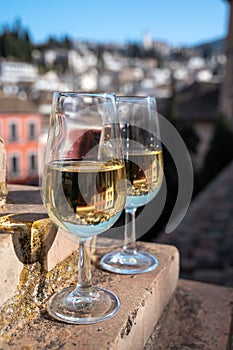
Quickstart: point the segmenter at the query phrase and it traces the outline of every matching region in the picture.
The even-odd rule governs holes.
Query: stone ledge
[[[39,281],[48,278],[49,272],[53,270],[58,264],[63,264],[63,267],[68,264],[63,263],[79,246],[69,239],[58,230],[47,217],[47,213],[42,205],[40,191],[38,187],[15,185],[9,185],[9,190],[6,207],[0,209],[0,259],[4,269],[0,269],[0,279],[2,282],[0,286],[0,306],[15,296],[20,294],[20,285],[29,282],[24,280],[26,273],[30,276],[30,284],[38,285]],[[71,270],[70,265],[66,268]],[[40,273],[40,279],[37,278]]]
[[[66,237],[61,230],[57,230],[48,218],[47,212],[42,204],[40,187],[17,185],[8,185],[9,192],[8,194],[7,203],[4,209],[0,210],[0,241],[2,245],[5,240],[5,245],[12,246],[11,249],[15,250],[17,257],[20,253],[20,261],[24,263],[29,263],[40,255],[40,259],[43,259],[43,267],[45,271],[50,271],[59,263],[60,263],[77,249],[78,244]],[[19,243],[19,237],[21,242],[24,238],[24,244],[27,248],[26,252],[23,251],[23,247]],[[38,239],[41,241],[38,246]],[[1,261],[5,261],[4,260],[1,256]],[[14,269],[13,264],[10,268]]]
[[[179,280],[178,286],[176,291],[168,305],[165,309],[151,336],[146,345],[144,350],[163,350],[167,349],[182,350],[200,349],[207,350],[232,350],[233,346],[233,324],[232,316],[233,288],[224,287],[200,282],[196,282],[188,280]]]
[[[87,345],[91,349],[94,341],[96,349],[97,337],[92,338],[91,333],[98,335],[98,348],[103,349],[113,349],[118,350],[143,348],[162,312],[168,302],[176,287],[179,271],[179,254],[176,248],[171,246],[145,243],[138,243],[139,248],[153,252],[158,258],[160,263],[157,270],[143,275],[123,276],[109,273],[98,268],[98,262],[100,257],[107,252],[107,248],[97,248],[92,257],[95,264],[94,273],[94,280],[101,286],[112,289],[120,297],[122,304],[120,311],[114,318],[97,325],[81,326],[64,325],[48,318],[45,307],[45,300],[58,289],[62,288],[68,284],[77,282],[77,249],[78,245],[67,237],[51,223],[41,202],[40,188],[36,187],[9,185],[9,193],[6,206],[0,211],[0,259],[5,268],[0,270],[0,277],[3,282],[0,287],[0,335],[2,335],[2,348],[25,349],[44,349],[46,342],[51,349],[57,349],[60,343],[66,349],[76,348],[73,343],[80,344],[81,348]],[[26,331],[21,330],[25,327]]]
[[[28,323],[24,322],[15,329],[5,334],[0,345],[4,350],[11,349],[56,349],[60,348],[69,350],[76,349],[92,349],[131,350],[142,349],[147,341],[171,296],[176,288],[179,270],[179,254],[176,248],[169,246],[139,242],[139,248],[147,250],[156,255],[159,261],[159,267],[152,272],[140,275],[121,275],[109,273],[98,268],[94,268],[93,275],[94,282],[101,286],[108,288],[115,292],[121,298],[121,307],[117,315],[109,320],[97,324],[84,326],[82,325],[77,326],[64,324],[51,319],[42,304],[40,311],[40,316],[33,319]],[[98,257],[99,257],[107,251],[98,250]],[[98,264],[98,258],[95,264]]]
[[[33,284],[40,274],[42,279],[52,274],[52,270],[59,264],[61,264],[77,249],[78,244],[73,242],[60,232],[56,228],[49,219],[33,221],[33,217],[30,221],[25,222],[16,220],[13,216],[9,217],[0,217],[0,259],[4,269],[0,269],[0,279],[2,283],[0,287],[0,305],[4,304],[8,299],[12,298],[15,294],[20,292],[19,290],[22,279],[22,275],[25,275],[25,269],[30,272],[30,281],[26,281],[23,277],[24,284],[28,282]],[[27,219],[30,220],[30,215]]]
[[[7,192],[6,173],[6,151],[4,143],[2,138],[0,136],[0,210],[5,207]]]

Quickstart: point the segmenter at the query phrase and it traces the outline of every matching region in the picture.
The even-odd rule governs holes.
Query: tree
[[[31,54],[33,46],[31,42],[29,32],[25,29],[23,27],[21,23],[20,19],[16,19],[12,26],[12,30],[7,26],[3,27],[3,30],[0,36],[0,56],[7,58],[8,57],[13,57],[18,58],[27,62],[31,60]]]

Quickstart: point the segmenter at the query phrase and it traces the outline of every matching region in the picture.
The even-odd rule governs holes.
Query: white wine
[[[155,151],[138,150],[136,151],[128,152],[125,162],[126,162],[126,170],[127,178],[130,183],[129,190],[128,188],[126,207],[138,207],[144,205],[156,196],[161,186],[163,177],[163,159],[161,150]]]
[[[112,160],[108,162],[103,162],[79,160],[63,160],[52,162],[45,166],[45,171],[43,179],[43,188],[44,202],[50,217],[57,225],[80,237],[89,237],[107,230],[118,218],[125,204],[126,190],[125,182],[120,180],[125,180],[125,167],[123,163],[117,160]]]

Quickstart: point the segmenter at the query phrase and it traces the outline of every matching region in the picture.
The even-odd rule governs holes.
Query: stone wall
[[[41,306],[49,296],[69,278],[71,278],[77,271],[77,250],[78,244],[73,242],[69,239],[56,228],[48,217],[42,204],[41,199],[40,189],[36,187],[12,185],[8,185],[9,192],[5,206],[0,210],[0,259],[2,267],[0,270],[0,280],[2,281],[0,285],[0,334],[5,332],[8,328],[13,326],[23,320],[29,319],[37,315]]]
[[[4,143],[2,138],[0,136],[0,210],[5,205],[7,193],[6,172],[6,151]]]

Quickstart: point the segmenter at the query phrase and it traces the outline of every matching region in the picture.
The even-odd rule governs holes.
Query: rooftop
[[[23,98],[19,98],[18,96],[10,96],[6,97],[5,95],[0,95],[0,112],[1,114],[8,113],[17,113],[15,114],[24,113],[38,113],[38,106],[34,103],[30,99],[23,95]]]

